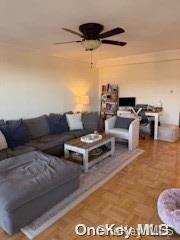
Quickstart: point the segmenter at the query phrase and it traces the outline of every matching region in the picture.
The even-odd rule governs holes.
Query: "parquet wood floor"
[[[165,189],[175,187],[180,187],[180,142],[169,143],[147,139],[140,142],[140,147],[146,151],[133,162],[121,171],[105,184],[62,218],[36,238],[38,240],[64,240],[87,239],[105,239],[102,237],[82,237],[75,235],[74,229],[76,224],[82,223],[91,226],[96,226],[107,223],[111,224],[135,226],[139,223],[145,223],[160,224],[161,222],[157,214],[156,206],[159,193]],[[18,233],[13,236],[9,236],[0,229],[0,240],[28,240],[22,233]],[[143,237],[142,239],[148,240],[151,239],[180,239],[180,236],[176,235],[172,237]],[[109,239],[125,239],[118,237],[112,237]],[[136,239],[135,236],[129,239]]]

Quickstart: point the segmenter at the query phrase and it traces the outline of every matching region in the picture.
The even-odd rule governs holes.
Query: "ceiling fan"
[[[104,28],[104,26],[98,23],[86,23],[79,26],[79,31],[81,32],[77,32],[70,29],[64,28],[62,28],[63,30],[71,33],[81,38],[81,40],[65,42],[61,42],[53,43],[56,45],[70,43],[82,43],[80,44],[84,47],[86,51],[92,51],[100,47],[101,44],[107,44],[120,46],[124,46],[128,43],[124,42],[117,41],[111,40],[106,40],[105,38],[113,36],[119,34],[123,33],[126,31],[123,29],[118,27],[108,31],[104,32],[102,32]]]

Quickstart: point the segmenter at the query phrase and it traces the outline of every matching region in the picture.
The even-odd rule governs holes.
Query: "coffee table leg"
[[[88,172],[88,151],[87,150],[83,152],[83,162],[84,172]]]
[[[113,156],[115,151],[115,138],[112,138],[111,141],[111,156]]]
[[[69,151],[66,147],[65,145],[64,151],[65,159],[68,159],[70,154],[69,155]]]

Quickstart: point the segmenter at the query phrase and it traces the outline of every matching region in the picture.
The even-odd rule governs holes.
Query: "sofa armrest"
[[[139,144],[139,130],[140,122],[138,118],[137,118],[133,121],[132,121],[129,127],[129,149],[132,150],[136,148]]]
[[[106,120],[105,121],[105,132],[107,132],[114,127],[115,122],[116,120],[116,116],[114,116]]]
[[[132,131],[134,128],[139,130],[139,128],[140,122],[138,118],[135,118],[131,123],[129,127],[129,131]]]

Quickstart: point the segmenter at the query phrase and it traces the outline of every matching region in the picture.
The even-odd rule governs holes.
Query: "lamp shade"
[[[102,42],[98,39],[94,39],[96,40],[83,40],[81,43],[83,47],[84,47],[86,51],[90,51],[89,50],[91,51],[99,47],[100,47],[101,43]]]
[[[87,105],[90,103],[90,99],[89,96],[84,96],[86,95],[80,97],[80,104]]]

